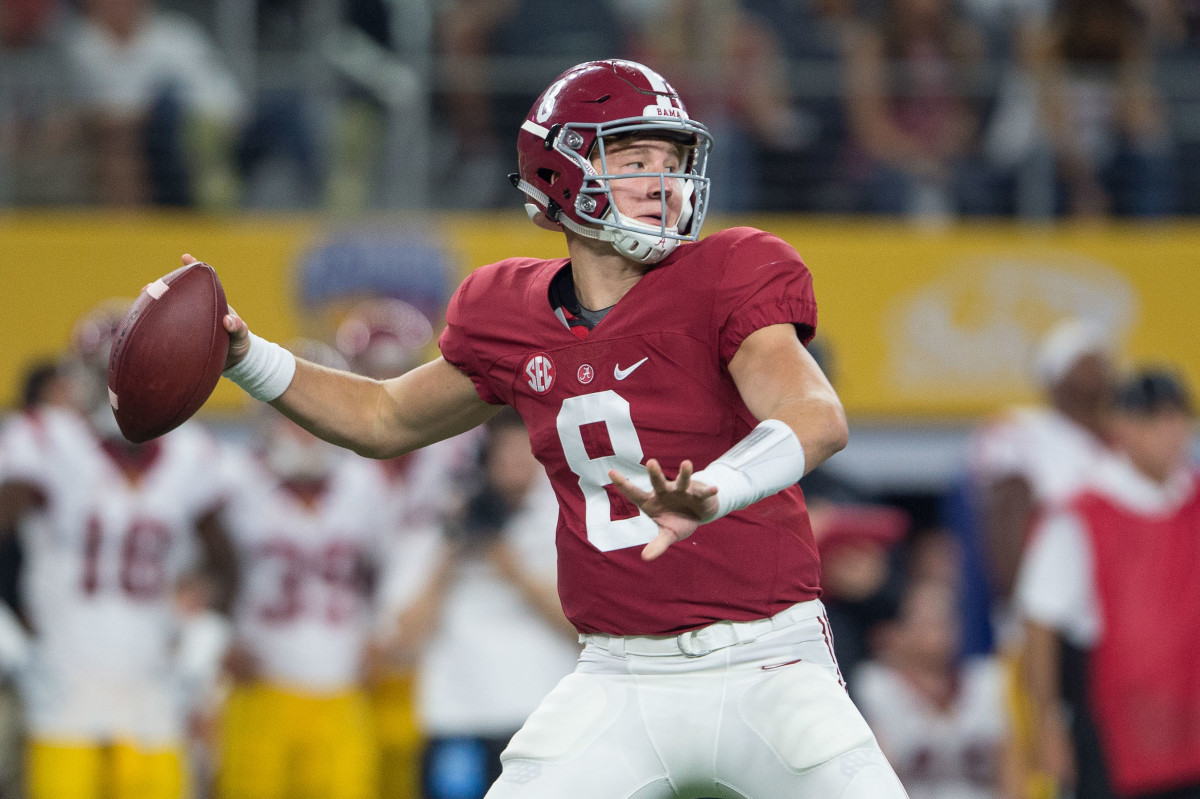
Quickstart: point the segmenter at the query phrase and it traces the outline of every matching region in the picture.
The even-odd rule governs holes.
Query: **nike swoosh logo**
[[[619,365],[614,365],[614,378],[619,381],[626,379],[636,369],[648,360],[648,356],[630,366],[626,369],[622,369]]]
[[[802,662],[802,659],[798,659],[776,664],[768,665],[760,667],[763,670],[772,670],[796,664]]]

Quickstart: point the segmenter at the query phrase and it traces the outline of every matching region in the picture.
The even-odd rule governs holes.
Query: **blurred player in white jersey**
[[[223,573],[222,590],[230,584],[231,553],[216,518],[223,487],[214,477],[221,452],[215,440],[195,426],[186,426],[146,445],[130,445],[119,436],[103,388],[107,354],[125,306],[108,304],[85,317],[77,327],[75,342],[80,393],[90,417],[49,406],[14,418],[0,432],[2,510],[18,528],[25,547],[23,589],[33,634],[30,661],[21,679],[29,734],[28,789],[31,799],[175,799],[185,794],[185,708],[180,704],[181,672],[175,649],[182,631],[174,603],[175,581],[202,561]]]
[[[421,762],[424,740],[416,705],[416,648],[428,635],[438,610],[437,599],[426,590],[446,568],[448,552],[442,536],[444,520],[461,507],[464,479],[473,465],[479,437],[469,433],[399,458],[377,462],[388,484],[385,499],[398,522],[378,595],[384,620],[399,619],[374,660],[370,693],[380,752],[380,787],[382,797],[417,795],[421,789]],[[434,334],[431,322],[421,310],[398,298],[382,297],[360,301],[349,309],[336,330],[335,347],[357,373],[379,380],[404,374],[419,363]]]
[[[1036,510],[1059,501],[1077,490],[1097,458],[1107,451],[1105,424],[1114,378],[1112,345],[1104,331],[1089,323],[1071,319],[1056,325],[1040,342],[1035,365],[1036,377],[1049,402],[1045,407],[1015,408],[984,428],[971,441],[971,469],[980,493],[983,532],[989,555],[993,592],[1002,599],[1010,597],[1020,560]]]
[[[372,589],[384,547],[394,523],[380,501],[387,487],[376,465],[324,443],[273,412],[264,421],[260,455],[239,467],[239,486],[224,516],[236,546],[243,579],[234,609],[235,641],[226,662],[234,683],[222,716],[217,788],[224,799],[372,799],[376,796],[377,752],[363,685],[366,649],[373,629]],[[330,347],[306,340],[291,345],[309,359],[336,367],[345,364]]]
[[[11,528],[0,531],[0,616],[0,638],[0,796],[21,796],[23,792],[25,748],[22,714],[15,678],[28,653],[28,640],[23,601],[19,586],[23,551],[17,530]],[[73,407],[71,385],[60,362],[56,359],[46,359],[30,365],[24,374],[20,394],[23,413],[33,413],[46,406]]]
[[[1009,674],[1014,733],[1028,770],[1034,798],[1043,799],[1054,794],[1051,777],[1040,770],[1040,753],[1034,751],[1031,719],[1034,711],[1017,664],[1022,641],[1009,606],[1013,586],[1032,526],[1040,511],[1064,500],[1082,486],[1096,461],[1106,456],[1108,411],[1114,384],[1114,346],[1107,333],[1092,323],[1069,318],[1056,324],[1039,342],[1034,365],[1035,376],[1048,401],[1045,406],[1015,408],[981,430],[972,440],[969,458],[978,511],[981,542],[986,562],[983,570],[988,576],[993,623]]]
[[[548,692],[574,668],[580,649],[576,633],[563,614],[557,597],[554,537],[558,508],[550,483],[531,452],[526,428],[517,414],[508,409],[489,420],[481,459],[483,475],[460,523],[455,524],[454,547],[446,582],[433,588],[440,593],[438,623],[422,653],[419,684],[420,714],[430,739],[425,758],[424,799],[480,799],[501,771],[500,752]]]
[[[915,799],[1020,799],[1021,778],[1008,729],[1003,675],[998,663],[988,656],[958,662],[959,639],[954,588],[940,581],[924,579],[910,585],[903,600],[898,619],[884,630],[881,658],[863,663],[852,682],[855,698],[909,793]]]

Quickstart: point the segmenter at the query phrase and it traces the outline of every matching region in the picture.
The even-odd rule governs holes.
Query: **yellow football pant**
[[[185,771],[183,753],[177,748],[147,749],[126,742],[108,745],[40,740],[29,743],[27,754],[27,778],[29,799],[180,799],[184,795]]]
[[[378,794],[378,756],[369,706],[363,691],[352,690],[329,695],[311,695],[264,684],[255,684],[234,689],[227,701],[221,724],[217,785],[221,799],[376,799]]]
[[[424,745],[424,740],[415,707],[415,676],[410,672],[396,672],[382,677],[372,689],[371,700],[381,752],[380,775],[380,796],[384,799],[417,799],[422,795],[421,776],[421,761]]]

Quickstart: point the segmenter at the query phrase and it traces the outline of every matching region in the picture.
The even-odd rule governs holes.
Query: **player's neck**
[[[649,267],[624,257],[614,251],[609,243],[568,236],[568,247],[576,296],[582,306],[590,310],[599,310],[613,306],[642,278]]]
[[[1093,403],[1064,402],[1060,401],[1055,404],[1057,411],[1081,428],[1102,440],[1107,440],[1109,434],[1107,422],[1107,416],[1103,408]]]

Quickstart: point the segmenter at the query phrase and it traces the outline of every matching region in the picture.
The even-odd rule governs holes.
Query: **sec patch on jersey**
[[[205,263],[195,263],[176,270],[146,286],[123,319],[109,357],[108,382],[110,403],[122,434],[131,441],[139,444],[167,433],[191,417],[210,396],[222,373],[230,342],[221,322],[228,311],[224,290],[214,270]]]

